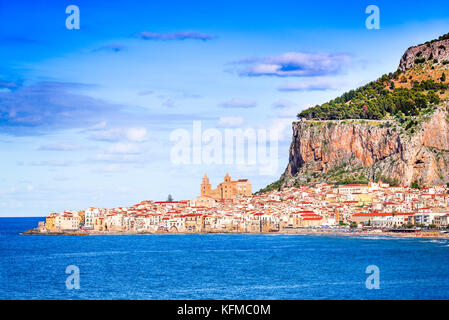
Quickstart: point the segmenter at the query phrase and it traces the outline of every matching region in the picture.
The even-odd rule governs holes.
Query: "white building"
[[[79,217],[76,213],[66,212],[62,215],[60,215],[60,219],[56,219],[59,223],[59,228],[62,230],[71,230],[71,231],[80,229],[79,228]]]

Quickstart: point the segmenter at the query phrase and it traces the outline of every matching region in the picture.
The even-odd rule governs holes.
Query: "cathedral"
[[[248,179],[241,179],[232,181],[230,175],[227,173],[224,178],[224,181],[219,184],[216,189],[212,189],[209,180],[206,173],[202,179],[201,190],[201,197],[208,197],[212,198],[216,200],[227,200],[235,198],[238,195],[245,195],[247,196],[252,195],[252,188],[251,184]]]

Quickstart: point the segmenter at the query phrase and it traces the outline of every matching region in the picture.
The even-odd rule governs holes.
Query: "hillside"
[[[395,72],[385,75],[357,89],[348,92],[328,102],[305,110],[298,114],[299,118],[324,120],[347,119],[383,119],[393,116],[403,117],[420,115],[421,110],[448,98],[449,68],[449,33],[436,40],[417,46],[409,48],[402,57],[398,68]]]

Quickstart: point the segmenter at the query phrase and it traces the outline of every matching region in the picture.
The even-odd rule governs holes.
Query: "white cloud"
[[[90,136],[91,139],[95,140],[112,142],[117,141],[123,138],[123,134],[122,130],[116,129],[110,129],[106,130],[100,130],[92,133]]]
[[[214,38],[214,36],[210,34],[207,34],[194,31],[173,32],[171,33],[160,33],[144,31],[137,34],[138,37],[145,40],[187,40],[189,39],[206,41]]]
[[[116,142],[122,140],[127,140],[133,142],[142,142],[146,140],[147,136],[147,129],[140,127],[131,128],[125,129],[121,128],[117,128],[105,130],[99,130],[91,133],[90,138],[94,140],[113,142]]]
[[[244,118],[242,117],[220,117],[218,124],[219,127],[237,127],[242,126],[244,122]]]
[[[72,162],[64,160],[46,160],[44,161],[33,161],[29,164],[32,166],[41,166],[60,167],[64,167],[71,166],[72,164]]]
[[[103,129],[107,126],[107,122],[106,121],[102,121],[88,128],[88,130],[96,130]]]
[[[147,129],[145,128],[139,127],[141,128],[131,128],[127,130],[125,135],[128,140],[136,142],[141,142],[146,140],[147,136]]]
[[[75,144],[63,143],[53,143],[55,144],[44,145],[39,147],[39,150],[50,151],[71,151],[80,149],[80,146]]]
[[[238,71],[241,76],[268,76],[291,77],[319,76],[340,73],[344,67],[350,63],[350,55],[342,53],[317,53],[295,52],[289,52],[276,56],[272,56],[260,58],[250,58],[237,62],[239,64],[244,64],[248,66]]]
[[[108,149],[108,152],[114,154],[137,154],[141,152],[141,151],[138,145],[127,143],[119,143],[115,144]]]
[[[106,166],[103,169],[103,171],[108,172],[115,172],[120,170],[121,169],[121,165],[119,164],[110,164]]]
[[[286,83],[282,85],[277,89],[280,91],[305,91],[318,90],[322,91],[327,90],[333,90],[338,89],[344,86],[344,83],[340,81],[332,79],[320,78],[311,78],[304,81],[298,82],[292,82]]]
[[[99,153],[88,159],[88,161],[108,162],[121,163],[136,163],[143,160],[140,156],[141,155],[131,154],[114,154],[106,152],[102,152],[104,153]]]
[[[228,108],[252,108],[256,106],[257,104],[255,101],[247,99],[242,99],[237,98],[226,101],[220,104],[221,107]]]

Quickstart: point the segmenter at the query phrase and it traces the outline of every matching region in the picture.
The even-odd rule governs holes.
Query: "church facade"
[[[219,184],[216,189],[212,189],[209,179],[205,173],[204,177],[202,178],[201,189],[201,197],[208,197],[212,198],[216,200],[229,200],[234,198],[238,195],[244,195],[248,196],[252,195],[252,186],[248,179],[231,180],[230,174],[226,173],[224,181]]]

